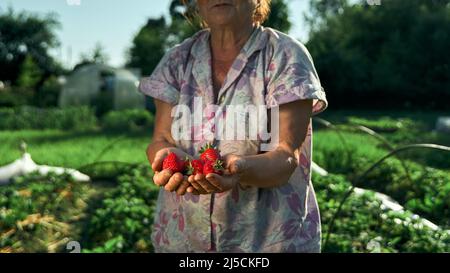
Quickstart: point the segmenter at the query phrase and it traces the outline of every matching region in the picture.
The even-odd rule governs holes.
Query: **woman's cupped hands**
[[[153,180],[156,185],[165,189],[166,191],[173,192],[181,196],[190,193],[196,195],[219,193],[225,192],[230,190],[240,182],[242,175],[245,170],[246,161],[244,157],[231,154],[221,157],[220,161],[210,162],[207,158],[202,156],[198,160],[178,148],[173,147],[171,148],[164,148],[157,152],[151,165],[154,172]]]

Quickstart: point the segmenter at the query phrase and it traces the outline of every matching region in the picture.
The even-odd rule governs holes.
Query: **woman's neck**
[[[248,40],[253,30],[254,26],[250,24],[244,27],[240,26],[214,27],[210,28],[211,35],[211,39],[210,41],[213,55],[216,60],[221,61],[227,61],[234,60]]]

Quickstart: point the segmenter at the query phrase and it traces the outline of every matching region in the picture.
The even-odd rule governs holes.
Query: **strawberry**
[[[216,161],[221,159],[219,150],[210,143],[209,143],[205,145],[205,146],[201,148],[200,153],[200,158],[205,162],[209,161],[212,162],[216,162]]]
[[[204,163],[203,170],[203,174],[206,175],[212,173],[219,174],[217,175],[222,175],[223,173],[223,162],[219,160],[217,160],[213,162],[211,161],[206,161],[208,162]]]
[[[174,153],[169,153],[167,157],[164,159],[163,164],[163,169],[166,170],[170,170],[174,173],[181,172],[183,172],[185,168],[185,161],[179,159],[177,155]]]
[[[200,160],[196,159],[198,160],[193,160],[189,162],[188,169],[188,173],[186,174],[191,175],[201,174],[203,173],[203,169],[204,165],[202,160]]]

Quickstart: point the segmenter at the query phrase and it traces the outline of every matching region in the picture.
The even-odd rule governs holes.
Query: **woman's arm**
[[[157,158],[156,156],[159,151],[165,148],[175,147],[175,142],[171,135],[171,129],[172,119],[171,114],[172,106],[169,104],[159,100],[155,99],[156,114],[154,126],[153,138],[152,142],[148,145],[147,152],[147,157],[152,166],[153,171],[160,171],[162,167],[162,161]]]
[[[177,148],[174,140],[171,134],[172,117],[171,116],[172,106],[169,104],[156,99],[155,98],[156,114],[153,138],[152,142],[148,145],[147,152],[147,157],[155,173],[153,177],[154,183],[159,186],[164,186],[165,190],[173,192],[174,191],[181,195],[185,194],[186,190],[189,186],[187,179],[180,173],[175,173],[175,174],[168,170],[162,170],[163,159],[171,152],[173,152],[179,156],[177,157],[184,159],[188,154]]]
[[[296,154],[300,152],[300,148],[306,137],[312,113],[312,100],[303,100],[280,106],[279,139],[279,146],[273,151],[258,155],[244,157],[244,158],[237,167],[241,167],[241,170],[232,170],[236,173],[240,173],[240,183],[244,185],[265,188],[277,187],[287,183],[292,174],[298,165]],[[234,162],[230,162],[231,168]]]
[[[287,183],[292,174],[298,165],[296,157],[306,137],[308,128],[312,114],[312,100],[301,100],[280,106],[279,139],[279,146],[274,150],[263,154],[248,156],[243,156],[229,155],[225,157],[225,166],[227,169],[227,174],[222,177],[214,174],[206,176],[211,185],[205,185],[204,181],[196,181],[211,193],[217,187],[221,191],[225,191],[230,189],[237,183],[247,186],[265,188],[269,188],[281,186]],[[191,178],[188,180],[192,182],[196,178]]]

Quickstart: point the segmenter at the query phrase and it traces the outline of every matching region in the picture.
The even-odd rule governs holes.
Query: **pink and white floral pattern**
[[[308,133],[297,157],[299,165],[286,185],[271,189],[250,188],[245,190],[238,186],[229,192],[218,194],[195,196],[188,194],[182,198],[161,189],[159,194],[152,237],[156,252],[319,252],[321,232],[319,211],[311,179],[312,137],[312,127],[310,122]],[[321,85],[311,57],[306,48],[299,42],[287,35],[270,28],[256,27],[248,41],[232,66],[216,101],[212,87],[211,58],[209,43],[209,30],[203,30],[170,50],[164,57],[151,76],[142,80],[139,89],[145,94],[174,105],[183,104],[193,108],[193,98],[201,95],[205,107],[210,104],[217,104],[221,107],[246,104],[264,105],[268,108],[298,100],[314,99],[313,116],[324,111],[328,105],[325,93]],[[243,155],[259,154],[259,141],[216,141],[223,154],[232,153]],[[177,143],[178,147],[193,155],[207,141],[188,141],[184,140]],[[208,117],[204,117],[203,124],[208,123]]]

